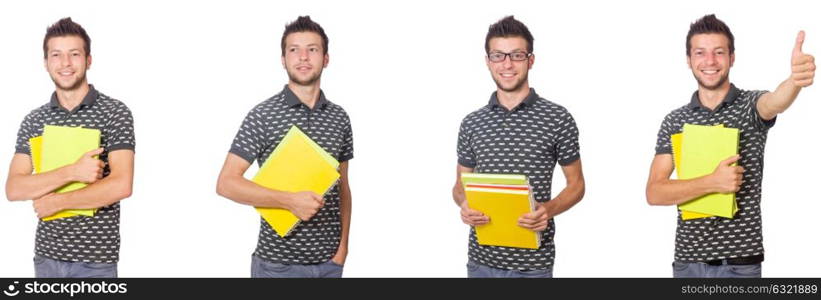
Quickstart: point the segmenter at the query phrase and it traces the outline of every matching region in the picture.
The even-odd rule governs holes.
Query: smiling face
[[[734,62],[734,54],[731,54],[729,48],[729,40],[725,35],[716,33],[694,34],[690,40],[691,46],[687,60],[688,65],[692,72],[700,87],[710,90],[714,90],[724,88],[729,85],[728,78],[730,69]]]
[[[499,90],[507,92],[515,92],[527,87],[528,72],[534,62],[534,56],[530,55],[526,60],[520,61],[515,61],[508,55],[501,61],[497,62],[493,62],[486,57],[487,66]],[[489,40],[488,44],[489,48],[489,54],[500,53],[509,53],[522,52],[527,53],[528,49],[527,41],[521,37],[497,37]]]
[[[317,82],[321,77],[322,70],[327,66],[329,59],[323,48],[323,42],[322,38],[319,34],[312,32],[296,32],[286,35],[284,53],[282,57],[282,64],[288,74],[290,82],[300,85],[311,85]]]
[[[86,72],[91,64],[91,56],[86,54],[83,39],[78,36],[68,35],[69,36],[52,37],[47,42],[47,49],[45,61],[45,66],[57,89],[66,90],[66,91],[75,90],[87,83]]]

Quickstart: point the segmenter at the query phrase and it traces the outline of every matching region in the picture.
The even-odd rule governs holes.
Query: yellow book
[[[682,220],[688,220],[704,218],[713,217],[714,215],[692,212],[684,210],[681,210],[681,216]]]
[[[78,127],[74,127],[45,125],[42,136],[33,138],[30,141],[32,156],[35,172],[47,172],[68,165],[75,163],[82,155],[89,151],[99,148],[100,142],[100,131],[95,129],[89,129]],[[72,209],[58,212],[57,214],[41,219],[47,221],[80,215],[92,216],[96,213],[97,209]],[[72,182],[54,191],[57,193],[65,193],[81,189],[87,186],[87,183],[77,182]],[[36,156],[39,160],[39,167],[36,159]]]
[[[42,149],[42,136],[38,136],[30,139],[29,141],[30,143],[31,155],[34,173],[41,173]],[[62,218],[75,216],[78,215],[70,211],[61,211],[53,215],[42,219],[46,221]]]
[[[468,184],[465,188],[466,201],[471,209],[478,210],[490,218],[489,223],[475,227],[478,243],[482,245],[486,245],[538,249],[541,243],[541,234],[519,226],[518,219],[524,214],[534,211],[536,205],[528,185],[500,185],[486,184]]]
[[[35,174],[41,173],[42,143],[42,136],[38,136],[30,139],[29,138],[31,156],[33,169]]]
[[[682,163],[681,162],[681,153],[682,133],[679,133],[671,135],[671,140],[673,152],[674,162],[676,173],[677,178],[681,178],[680,172]],[[692,212],[681,209],[681,216],[682,220],[687,220],[703,218],[711,217],[714,215]],[[722,127],[724,125],[717,125]]]
[[[520,185],[529,185],[528,180],[525,175],[517,174],[503,174],[481,173],[461,173],[460,177],[464,188],[468,184],[497,184]]]
[[[689,179],[711,174],[720,162],[738,153],[739,129],[686,124],[683,131],[681,150],[681,159],[682,165],[679,174],[681,179]],[[734,193],[711,193],[679,205],[680,210],[704,214],[708,214],[728,218],[732,218],[738,210]]]
[[[312,140],[296,126],[292,126],[253,178],[252,181],[268,189],[289,192],[311,191],[319,195],[323,195],[334,186],[340,175],[337,169],[340,163]],[[292,213],[285,209],[255,207],[259,213],[280,237],[286,237],[301,221]]]

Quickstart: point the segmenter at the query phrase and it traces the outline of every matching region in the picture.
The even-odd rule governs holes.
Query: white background
[[[330,64],[323,74],[322,87],[329,99],[345,107],[353,122],[355,157],[349,165],[354,208],[346,277],[464,277],[468,227],[462,224],[449,192],[455,178],[457,130],[462,117],[485,104],[495,87],[485,66],[483,44],[488,25],[511,13],[524,22],[535,36],[535,63],[529,81],[539,94],[568,108],[578,122],[587,193],[580,205],[557,217],[555,277],[670,277],[676,215],[674,207],[647,206],[643,192],[659,126],[666,113],[686,103],[697,86],[685,62],[685,38],[690,22],[711,12],[729,24],[736,37],[736,61],[730,80],[742,89],[773,89],[789,75],[791,51],[799,28],[808,32],[804,50],[821,56],[821,23],[812,2],[694,1],[547,2],[537,1],[407,1],[396,3],[341,1],[242,2],[234,1],[201,2],[13,1],[0,4],[2,110],[0,121],[0,158],[11,160],[18,124],[29,111],[47,101],[54,88],[43,66],[41,44],[47,26],[67,15],[85,27],[92,39],[93,64],[88,78],[100,91],[125,102],[134,113],[137,140],[134,196],[122,202],[121,277],[247,277],[250,273],[250,256],[256,244],[259,218],[254,210],[215,195],[215,182],[226,153],[243,117],[253,106],[280,91],[287,78],[280,64],[280,38],[285,24],[306,13],[323,26],[330,38]],[[769,135],[762,203],[766,255],[764,277],[821,276],[819,202],[817,175],[819,89],[818,83],[802,92],[792,108],[781,116]],[[0,276],[33,276],[32,261],[36,221],[30,201],[0,202]],[[553,184],[556,194],[565,184],[559,170]]]

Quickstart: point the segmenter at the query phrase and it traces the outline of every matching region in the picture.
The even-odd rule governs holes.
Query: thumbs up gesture
[[[792,65],[792,71],[790,79],[795,86],[800,87],[806,87],[812,84],[816,67],[814,61],[814,57],[809,54],[805,54],[802,49],[805,37],[804,31],[802,29],[798,34],[794,48],[792,53],[792,57],[791,61]]]

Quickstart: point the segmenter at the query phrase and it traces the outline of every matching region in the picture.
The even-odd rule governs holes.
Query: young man
[[[727,25],[712,15],[707,15],[691,24],[686,41],[687,62],[698,84],[698,89],[693,94],[689,103],[671,112],[665,118],[657,135],[656,154],[652,163],[646,191],[648,203],[652,205],[677,205],[710,193],[735,193],[739,210],[732,219],[717,217],[687,220],[678,219],[673,270],[674,277],[761,277],[761,263],[764,258],[760,204],[764,151],[768,131],[775,123],[775,117],[791,105],[802,88],[812,84],[815,69],[814,58],[802,52],[804,33],[799,31],[792,54],[792,72],[789,78],[780,84],[774,92],[743,90],[736,88],[729,80],[729,72],[734,62],[734,38]],[[710,175],[688,180],[670,180],[674,168],[670,135],[681,132],[686,123],[702,125],[722,125],[740,130],[739,153],[721,162]]]
[[[461,209],[461,220],[472,227],[489,223],[489,218],[481,212],[469,208],[465,196],[460,177],[462,172],[524,174],[528,176],[537,205],[535,211],[521,216],[517,225],[542,234],[542,243],[539,249],[529,249],[478,245],[475,230],[471,228],[469,243],[468,277],[551,277],[555,251],[553,237],[555,232],[553,217],[565,211],[580,201],[584,192],[584,181],[579,153],[578,132],[574,119],[565,108],[538,96],[528,83],[528,72],[535,60],[533,52],[533,37],[525,25],[510,16],[490,26],[485,42],[486,64],[497,87],[488,104],[466,116],[461,123],[457,148],[458,159],[456,183],[453,188],[453,199]],[[551,187],[553,171],[557,162],[561,165],[568,186],[556,197],[551,199]]]
[[[262,217],[257,248],[252,257],[251,277],[341,277],[348,249],[347,245],[351,211],[351,196],[348,180],[348,161],[353,158],[352,132],[348,116],[342,108],[326,99],[320,88],[321,73],[329,62],[328,39],[322,27],[304,15],[286,26],[281,41],[282,56],[280,60],[290,79],[282,91],[253,108],[245,119],[235,138],[218,179],[217,194],[240,203],[255,207],[286,208],[303,221],[285,238],[280,237]],[[296,125],[331,155],[339,161],[340,180],[324,196],[309,192],[293,193],[267,189],[243,177],[244,173],[255,159],[261,167],[292,125]]]
[[[34,264],[36,277],[117,277],[120,241],[119,229],[120,211],[119,201],[131,195],[135,144],[132,113],[124,104],[99,92],[87,82],[86,72],[91,66],[90,39],[84,29],[69,18],[60,20],[48,28],[43,43],[45,67],[56,87],[49,102],[35,109],[25,117],[18,131],[15,154],[12,160],[6,185],[7,198],[12,201],[33,199],[33,205],[38,218],[45,218],[65,209],[99,209],[93,217],[79,216],[39,222],[36,237]],[[45,124],[98,129],[101,133],[100,148],[83,154],[75,163],[47,172],[33,174],[30,138],[42,135]],[[71,182],[82,182],[90,185],[72,192],[54,194],[55,190]]]

